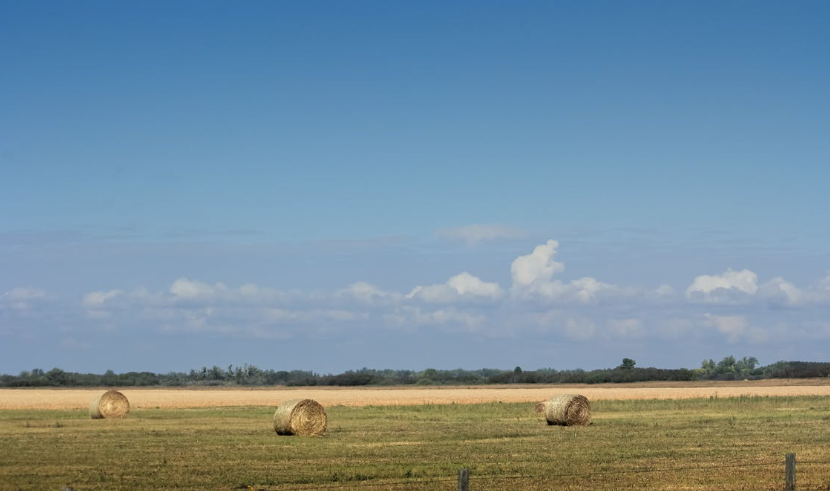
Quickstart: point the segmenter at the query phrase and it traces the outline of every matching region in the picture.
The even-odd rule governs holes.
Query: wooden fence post
[[[458,472],[458,491],[469,491],[469,469],[460,469]]]
[[[796,491],[796,456],[793,452],[793,454],[786,454],[786,467],[785,471],[786,479],[785,491]]]

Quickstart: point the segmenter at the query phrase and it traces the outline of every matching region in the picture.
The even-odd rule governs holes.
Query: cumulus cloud
[[[496,283],[485,282],[467,272],[463,272],[450,278],[446,283],[426,286],[416,286],[406,297],[410,299],[416,298],[430,303],[448,303],[461,300],[484,299],[496,300],[502,297],[503,292],[500,286]]]
[[[83,305],[90,309],[99,309],[103,308],[108,300],[115,298],[123,293],[121,290],[112,290],[108,291],[96,291],[86,294],[83,299]]]
[[[702,275],[696,277],[686,291],[687,299],[714,303],[721,302],[728,302],[747,295],[754,295],[758,289],[758,275],[747,269],[736,271],[728,269],[721,275]]]
[[[516,258],[511,265],[511,273],[513,281],[513,288],[528,288],[549,283],[553,275],[564,270],[564,264],[554,260],[559,244],[556,240],[548,240],[546,243],[535,247],[532,253]]]
[[[793,306],[803,304],[807,299],[807,295],[800,289],[791,283],[780,277],[776,277],[760,286],[758,293],[761,297],[770,301]]]
[[[709,276],[705,275],[696,277],[691,285],[686,289],[686,298],[693,302],[732,304],[765,303],[775,306],[800,307],[830,303],[830,275],[810,286],[799,287],[781,277],[776,277],[759,285],[758,276],[750,270],[734,271],[729,269],[722,275]]]
[[[558,302],[574,302],[584,304],[593,303],[604,297],[625,296],[631,296],[641,293],[639,289],[618,287],[591,277],[585,277],[567,282],[553,279],[554,274],[564,271],[564,264],[554,260],[559,244],[556,240],[550,240],[543,244],[536,247],[532,253],[516,258],[511,265],[512,283],[511,292],[514,297],[526,300],[533,299]]]
[[[475,245],[483,242],[507,239],[513,239],[522,237],[525,233],[519,229],[503,225],[489,224],[475,224],[465,226],[441,229],[437,231],[437,235],[445,239],[463,241],[470,245]]]
[[[356,282],[343,289],[336,292],[336,295],[341,298],[351,299],[368,306],[387,305],[395,303],[400,299],[401,295],[397,293],[385,291],[376,286],[366,282]]]
[[[604,297],[608,298],[615,297],[635,295],[636,289],[625,289],[598,280],[590,277],[585,277],[566,283],[558,280],[537,284],[525,293],[524,298],[536,298],[547,301],[566,303],[588,304],[597,302]]]
[[[388,328],[415,331],[428,328],[448,332],[467,332],[487,336],[513,336],[520,333],[549,334],[555,339],[605,340],[657,338],[675,340],[705,332],[717,333],[730,342],[769,340],[770,332],[750,322],[753,308],[768,304],[791,307],[766,310],[781,315],[793,315],[830,301],[830,275],[808,287],[800,288],[779,277],[760,284],[754,271],[727,269],[723,274],[697,276],[684,292],[664,283],[654,288],[615,285],[590,276],[566,280],[556,278],[566,268],[557,258],[559,243],[550,239],[510,262],[510,288],[483,280],[467,270],[440,283],[416,286],[405,293],[387,290],[363,280],[334,291],[277,290],[249,283],[237,287],[185,277],[176,278],[167,288],[158,291],[94,290],[83,296],[82,306],[86,313],[86,321],[95,320],[114,328],[154,326],[158,330],[218,333],[231,336],[247,336],[283,339],[298,336],[324,336],[336,331],[353,332],[375,328]],[[42,290],[18,288],[0,295],[0,314],[9,318],[33,315],[35,311],[13,311],[8,307],[36,301],[46,295]],[[764,317],[767,326],[774,322]]]
[[[191,299],[203,299],[212,298],[226,293],[229,289],[222,283],[218,282],[212,285],[198,281],[191,280],[187,278],[178,278],[171,286],[169,290],[171,294],[178,298]],[[247,285],[246,291],[251,292],[251,286]]]

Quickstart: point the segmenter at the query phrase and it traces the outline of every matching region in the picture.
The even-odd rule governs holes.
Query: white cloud
[[[485,282],[479,278],[466,272],[463,272],[450,278],[446,283],[426,286],[416,286],[407,296],[410,300],[415,298],[432,303],[448,303],[462,300],[483,299],[496,300],[502,297],[503,291],[497,283]]]
[[[228,289],[224,284],[218,282],[213,285],[197,281],[191,280],[187,278],[178,278],[171,286],[169,290],[171,294],[178,298],[191,299],[206,299],[215,297],[219,295],[227,293]],[[246,292],[251,292],[251,285],[246,285]]]
[[[539,297],[546,300],[560,302],[574,302],[582,304],[592,303],[598,300],[602,295],[616,295],[624,293],[621,289],[612,285],[600,281],[590,277],[585,277],[566,283],[557,280],[545,283],[538,283],[531,292],[536,294]]]
[[[293,337],[325,336],[334,331],[360,333],[373,328],[397,328],[414,331],[430,327],[443,332],[470,332],[485,336],[550,335],[552,339],[597,340],[605,341],[652,338],[673,341],[715,332],[730,342],[761,342],[771,338],[770,326],[788,324],[795,330],[812,315],[807,309],[830,301],[830,275],[809,287],[800,288],[779,277],[759,285],[755,272],[727,270],[722,274],[697,276],[684,292],[666,284],[651,288],[614,285],[589,276],[568,281],[556,279],[565,264],[556,261],[559,243],[551,239],[511,262],[511,285],[508,292],[497,282],[487,282],[467,271],[451,277],[444,282],[413,287],[408,294],[383,289],[363,280],[334,291],[298,290],[282,291],[247,283],[235,288],[220,282],[210,283],[184,277],[177,278],[167,289],[151,292],[143,289],[92,291],[83,296],[82,308],[86,311],[86,321],[96,320],[117,330],[149,326],[166,331],[209,332],[227,335],[283,339]],[[45,297],[43,290],[19,288],[0,295],[0,307],[7,308],[17,302],[32,302]],[[799,308],[767,309],[763,330],[748,320],[765,302]],[[40,310],[22,311],[3,310],[0,314],[15,319],[34,315]],[[786,315],[801,316],[790,320]]]
[[[556,302],[587,304],[594,303],[603,298],[618,297],[632,297],[638,295],[646,296],[643,290],[636,288],[623,288],[596,279],[592,277],[583,277],[566,283],[559,280],[552,280],[553,275],[564,270],[564,264],[554,260],[559,243],[554,240],[549,240],[544,244],[537,246],[531,254],[520,256],[513,261],[511,268],[513,283],[511,291],[514,297],[526,300],[533,299]]]
[[[414,329],[425,326],[435,326],[452,328],[456,329],[461,328],[467,332],[477,332],[485,326],[488,317],[481,314],[453,308],[448,308],[431,311],[415,307],[405,306],[384,315],[383,318],[388,326],[399,329]]]
[[[612,285],[602,282],[590,277],[585,277],[571,282],[571,284],[574,288],[574,294],[581,302],[586,303],[595,299],[599,294],[615,289]]]
[[[554,259],[559,243],[554,240],[548,240],[545,244],[537,246],[532,253],[527,255],[516,258],[511,265],[511,273],[513,281],[513,288],[516,289],[528,288],[549,283],[553,275],[564,270],[564,264],[555,261]]]
[[[493,298],[497,298],[502,295],[502,291],[500,287],[497,283],[491,283],[482,281],[481,279],[466,272],[463,272],[451,278],[447,281],[447,285],[454,289],[460,295],[466,295],[481,296]]]
[[[727,339],[730,343],[736,343],[747,331],[749,324],[746,317],[740,315],[724,316],[713,315],[709,313],[704,313],[705,318],[704,325],[708,327],[712,327],[722,334],[726,335]]]
[[[45,299],[46,295],[45,291],[40,289],[25,287],[16,287],[0,295],[0,307],[7,307],[21,311],[29,310],[34,302]]]
[[[780,302],[784,304],[793,306],[802,304],[806,299],[805,293],[791,283],[780,277],[777,277],[761,285],[758,292],[761,297],[774,302]]]
[[[499,240],[504,239],[512,239],[519,238],[525,235],[524,232],[519,229],[507,226],[494,224],[474,224],[465,226],[442,229],[436,232],[438,236],[450,240],[460,240],[465,242],[469,245],[475,245],[482,242]]]
[[[83,299],[83,305],[90,309],[99,309],[103,308],[106,302],[122,294],[122,290],[111,290],[109,291],[97,291],[86,294]]]
[[[758,289],[758,279],[755,273],[746,269],[739,271],[728,269],[721,275],[702,275],[696,277],[686,291],[686,297],[691,300],[698,300],[706,302],[728,302],[735,299],[735,293],[739,296],[754,295]]]
[[[395,303],[400,299],[401,295],[397,293],[389,292],[383,290],[376,286],[366,282],[356,282],[343,289],[336,292],[336,296],[343,298],[352,299],[364,305],[372,306],[383,305],[387,305]]]
[[[662,284],[657,288],[650,293],[654,296],[663,298],[673,296],[676,292],[674,288],[670,285],[666,284]]]

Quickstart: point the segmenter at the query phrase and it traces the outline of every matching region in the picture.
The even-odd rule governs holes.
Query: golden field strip
[[[397,406],[431,404],[474,404],[496,402],[512,403],[542,401],[558,394],[579,393],[591,400],[621,400],[682,399],[751,396],[830,396],[830,379],[779,379],[775,380],[719,382],[664,382],[629,384],[472,386],[414,387],[372,387],[350,388],[335,387],[263,388],[118,388],[129,400],[132,408],[160,408],[164,409],[253,406],[275,406],[286,400],[298,398],[312,398],[327,407],[336,406],[362,407],[369,406]],[[103,389],[39,389],[0,389],[0,409],[51,409],[55,410],[87,408],[91,402]]]

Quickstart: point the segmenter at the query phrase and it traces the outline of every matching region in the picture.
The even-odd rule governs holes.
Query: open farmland
[[[414,387],[371,387],[349,388],[336,387],[268,388],[193,388],[183,389],[133,388],[119,389],[129,400],[132,408],[180,408],[258,406],[275,406],[288,399],[311,398],[328,407],[340,405],[353,407],[434,404],[471,404],[495,402],[534,402],[547,399],[553,395],[578,392],[593,400],[689,399],[695,398],[753,396],[830,396],[830,379],[794,379],[721,382],[656,382],[632,384],[472,386]],[[74,409],[87,408],[93,398],[100,394],[103,389],[0,389],[0,409]]]
[[[56,490],[67,484],[81,490],[288,490],[344,489],[455,490],[457,469],[470,468],[472,490],[634,489],[651,490],[783,490],[784,454],[797,453],[799,490],[827,490],[830,479],[830,400],[826,394],[770,397],[747,396],[725,397],[723,383],[710,386],[683,388],[717,390],[718,396],[665,400],[616,400],[610,397],[593,397],[594,421],[590,427],[549,427],[529,403],[552,393],[552,387],[522,395],[529,402],[437,403],[402,405],[403,396],[384,396],[400,405],[361,404],[355,399],[339,399],[343,405],[328,404],[329,429],[323,438],[278,437],[270,427],[275,403],[232,407],[137,407],[123,420],[90,420],[86,409],[0,409],[0,490]],[[271,395],[272,400],[316,394],[318,389],[294,389],[282,391],[191,390],[124,390],[131,399],[142,395],[192,393],[192,399],[209,392],[231,396],[244,393]],[[422,394],[421,389],[336,390],[318,391],[332,398],[391,392]],[[617,396],[638,389],[661,391],[668,387],[617,387]],[[454,392],[479,390],[448,388],[428,391],[448,397]],[[779,389],[811,391],[829,386],[805,385]],[[10,392],[42,394],[44,390],[0,392],[5,405]],[[566,387],[567,391],[588,393],[592,387]],[[480,389],[500,393],[511,393],[514,389]]]

